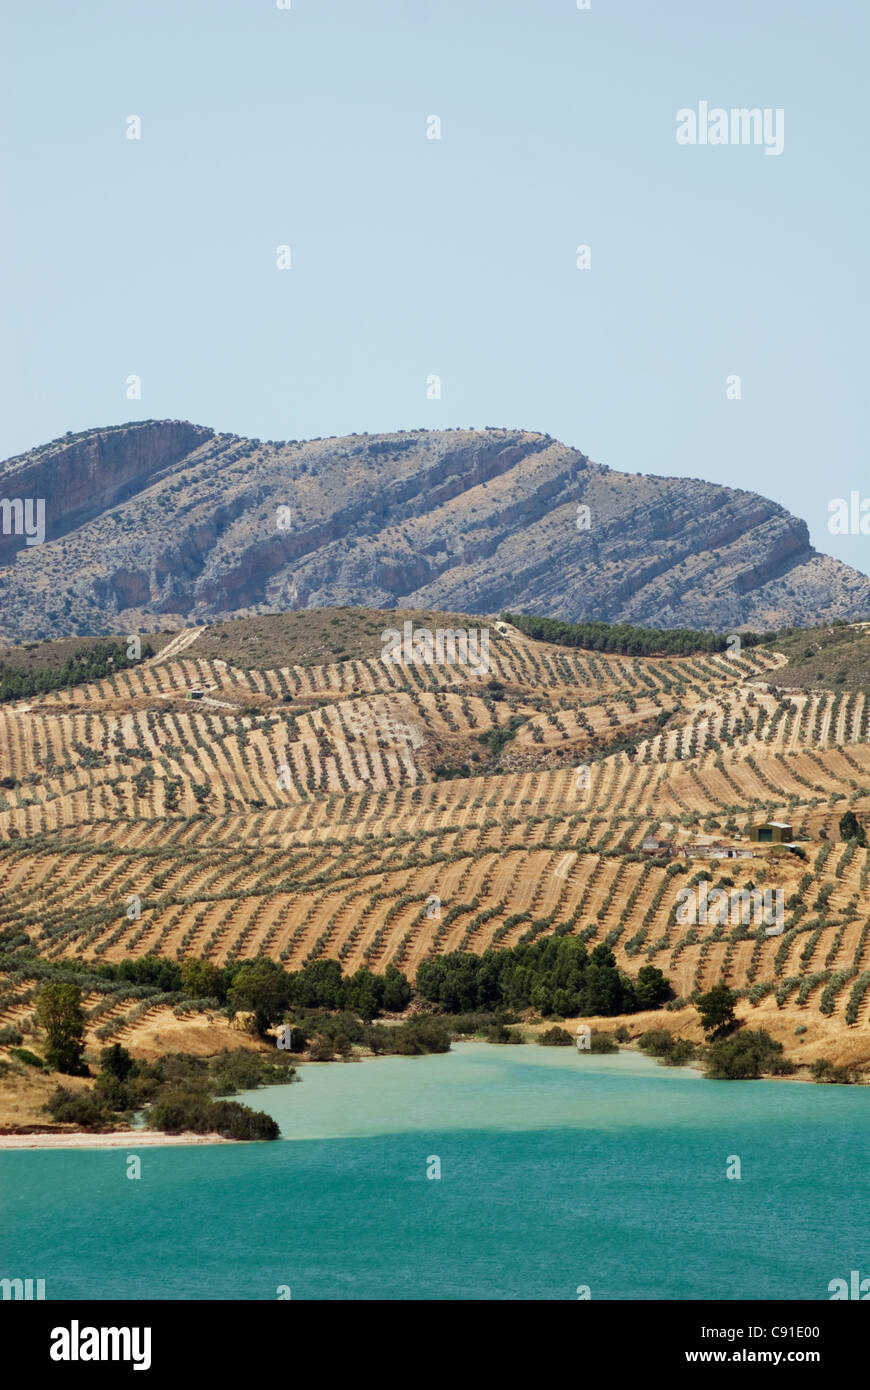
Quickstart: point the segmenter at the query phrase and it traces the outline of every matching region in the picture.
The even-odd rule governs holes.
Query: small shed
[[[749,831],[749,837],[751,841],[758,843],[786,844],[793,840],[793,832],[791,824],[771,821],[752,826]]]
[[[674,851],[674,847],[672,842],[654,835],[650,835],[643,840],[641,846],[641,852],[646,855],[657,857],[670,857]]]

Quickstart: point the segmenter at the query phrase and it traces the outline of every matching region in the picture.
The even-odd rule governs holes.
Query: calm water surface
[[[867,1088],[815,1086],[781,1082],[716,1083],[688,1069],[663,1069],[636,1053],[587,1058],[574,1050],[466,1044],[442,1056],[303,1066],[301,1083],[248,1093],[240,1098],[275,1115],[288,1142],[141,1149],[142,1179],[127,1179],[127,1151],[19,1151],[0,1154],[0,1276],[45,1278],[47,1298],[276,1299],[279,1286],[290,1286],[293,1299],[575,1299],[579,1285],[588,1285],[593,1299],[827,1299],[830,1279],[870,1273],[870,1092]],[[730,1155],[741,1161],[740,1181],[724,1176]]]

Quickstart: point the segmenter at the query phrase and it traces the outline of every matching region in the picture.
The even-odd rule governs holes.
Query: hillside
[[[489,670],[477,675],[466,665],[387,665],[376,655],[317,661],[333,643],[350,646],[347,613],[323,612],[317,627],[310,612],[186,633],[135,667],[86,685],[0,706],[0,930],[26,935],[49,959],[206,956],[218,963],[267,954],[297,969],[305,960],[336,957],[346,970],[395,963],[413,977],[421,960],[434,954],[530,940],[558,929],[609,944],[630,976],[648,960],[662,968],[683,1000],[723,978],[742,994],[742,1008],[778,1036],[792,1056],[870,1063],[870,918],[865,910],[870,852],[838,841],[838,821],[848,807],[870,814],[870,700],[864,691],[787,691],[785,658],[774,646],[727,656],[629,657],[564,648],[491,627]],[[677,891],[701,883],[782,888],[785,904],[784,934],[769,938],[758,924],[679,926]],[[87,1000],[97,1038],[135,1041],[142,1028],[174,1038],[186,1006],[145,999],[128,986]],[[724,862],[693,853],[662,862],[641,854],[643,839],[657,831],[681,847],[718,836],[740,846],[748,826],[762,818],[789,821],[803,853],[757,846],[748,858]],[[35,982],[24,967],[2,982],[0,1023],[20,1022],[31,1011]],[[352,632],[392,625],[395,612],[363,614]]]
[[[147,421],[66,436],[0,465],[0,497],[45,501],[45,542],[31,545],[11,525],[0,539],[0,643],[95,633],[123,633],[259,613],[347,606],[477,612],[513,611],[674,627],[769,630],[793,624],[870,616],[870,578],[811,549],[806,524],[763,496],[694,479],[656,477],[612,471],[546,435],[507,429],[424,431],[279,443],[239,438],[178,421]]]

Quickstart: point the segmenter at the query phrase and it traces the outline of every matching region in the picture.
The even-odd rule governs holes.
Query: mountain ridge
[[[181,420],[132,422],[65,436],[0,463],[0,498],[45,497],[45,544],[31,545],[7,523],[0,538],[0,635],[8,643],[85,632],[124,632],[154,625],[155,616],[178,624],[302,608],[353,606],[487,612],[508,608],[576,621],[594,619],[671,627],[767,629],[870,615],[870,578],[811,548],[806,522],[759,494],[695,479],[617,472],[543,433],[512,429],[413,431],[284,442],[251,440]]]

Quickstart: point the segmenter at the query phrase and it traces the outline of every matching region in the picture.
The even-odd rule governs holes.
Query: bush
[[[420,1055],[428,1053],[442,1053],[450,1050],[450,1040],[449,1033],[443,1022],[432,1018],[420,1017],[396,1028],[385,1030],[391,1037],[393,1044],[388,1051],[398,1055]]]
[[[734,1036],[714,1042],[707,1053],[708,1067],[706,1075],[713,1079],[756,1079],[763,1075],[788,1075],[795,1071],[794,1065],[783,1057],[783,1046],[763,1030],[742,1030]]]
[[[657,1058],[662,1064],[670,1066],[682,1066],[697,1057],[697,1047],[688,1040],[676,1039],[667,1029],[648,1030],[638,1040],[638,1046],[644,1052]]]
[[[13,1047],[11,1051],[10,1055],[21,1062],[41,1069],[45,1064],[42,1058],[38,1056],[31,1051],[21,1047]]]
[[[574,1039],[569,1031],[557,1026],[553,1026],[540,1035],[538,1039],[539,1045],[548,1046],[572,1046]]]
[[[525,1037],[514,1029],[507,1028],[503,1023],[497,1022],[488,1029],[485,1035],[487,1042],[495,1044],[525,1044]]]
[[[853,1084],[855,1080],[854,1072],[849,1067],[836,1066],[826,1059],[820,1058],[812,1063],[811,1072],[814,1081],[818,1083],[837,1084]]]
[[[75,1092],[62,1086],[58,1086],[44,1107],[58,1123],[74,1124],[86,1129],[100,1130],[112,1126],[115,1121],[115,1117],[105,1102],[94,1089],[90,1088]]]
[[[327,1038],[323,1036],[318,1036],[312,1043],[309,1052],[310,1060],[317,1062],[334,1060],[335,1050],[332,1042]]]
[[[604,1054],[617,1053],[619,1050],[619,1046],[612,1034],[594,1029],[591,1032],[590,1045],[590,1051],[595,1054]]]
[[[149,1108],[147,1114],[148,1123],[154,1128],[167,1133],[180,1133],[186,1131],[208,1133],[212,1129],[210,1109],[212,1103],[208,1097],[197,1092],[182,1089],[167,1088]]]
[[[216,1093],[225,1096],[239,1090],[252,1090],[264,1085],[294,1081],[297,1071],[290,1061],[285,1059],[278,1053],[275,1059],[267,1059],[263,1054],[241,1048],[234,1050],[224,1050],[209,1062],[209,1074],[212,1090]]]
[[[213,1101],[196,1091],[179,1089],[164,1091],[149,1109],[147,1119],[153,1127],[167,1133],[179,1133],[187,1131],[198,1133],[218,1133],[223,1137],[242,1140],[277,1139],[280,1133],[277,1123],[264,1112],[256,1112],[234,1101]]]
[[[638,1046],[640,1050],[651,1055],[659,1057],[665,1055],[673,1046],[675,1041],[671,1032],[665,1029],[654,1029],[643,1033],[638,1039]]]
[[[675,1040],[672,1047],[661,1058],[663,1064],[667,1066],[683,1066],[696,1057],[697,1049],[690,1040]]]
[[[101,641],[67,658],[64,663],[34,669],[0,665],[0,701],[7,701],[88,682],[109,676],[121,669],[126,669],[137,664],[136,659],[128,656],[126,639],[117,641]],[[146,642],[142,645],[141,658],[154,654],[151,644]]]
[[[274,1140],[280,1138],[280,1129],[276,1121],[265,1112],[255,1111],[244,1105],[230,1101],[219,1101],[211,1103],[210,1114],[214,1130],[225,1138],[253,1141],[260,1140]]]
[[[482,1010],[477,1012],[449,1015],[441,1019],[449,1029],[452,1036],[456,1038],[472,1036],[485,1033],[493,1024],[493,1014]]]
[[[4,1045],[13,1044],[17,1045],[23,1042],[24,1034],[14,1025],[11,1024],[0,1027],[0,1045]]]
[[[108,1109],[116,1113],[126,1113],[135,1110],[138,1106],[129,1087],[110,1072],[103,1071],[98,1076],[95,1082],[95,1093]]]

